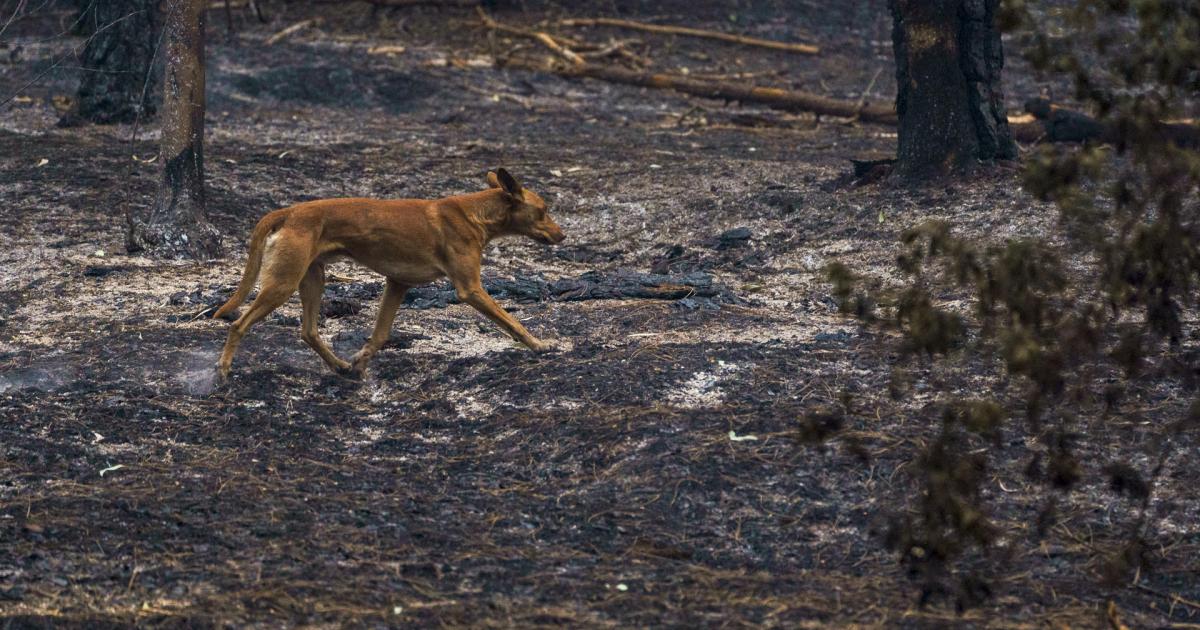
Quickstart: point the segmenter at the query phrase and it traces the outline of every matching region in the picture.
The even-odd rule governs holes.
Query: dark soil
[[[960,230],[991,240],[1053,233],[1056,211],[1025,196],[1011,169],[913,190],[849,185],[850,159],[884,159],[895,151],[895,130],[627,87],[492,68],[489,53],[514,44],[484,35],[469,12],[266,3],[269,25],[238,9],[233,35],[211,14],[207,162],[211,218],[226,238],[227,259],[205,263],[168,263],[124,254],[122,211],[153,200],[158,171],[154,125],[58,129],[56,103],[75,89],[74,39],[58,36],[66,9],[16,23],[4,37],[15,62],[0,61],[0,98],[53,67],[0,113],[0,627],[205,626],[977,626],[1101,626],[1109,601],[1132,628],[1200,623],[1200,519],[1194,451],[1171,458],[1152,509],[1162,515],[1139,586],[1105,587],[1096,569],[1134,521],[1129,503],[1098,482],[1059,498],[1060,521],[1044,538],[1031,531],[1043,499],[1019,474],[1031,451],[1015,426],[997,448],[991,515],[1004,534],[992,556],[968,560],[986,573],[995,595],[980,607],[959,611],[950,597],[924,604],[878,535],[916,491],[908,461],[938,430],[933,391],[972,392],[995,381],[996,365],[974,363],[939,372],[917,365],[904,404],[889,398],[896,341],[841,317],[820,272],[833,259],[893,282],[897,234],[925,218],[950,218]],[[211,371],[228,325],[205,317],[240,279],[246,236],[262,213],[300,201],[333,196],[434,197],[480,189],[487,169],[504,166],[546,197],[569,239],[556,249],[522,241],[498,241],[485,254],[488,289],[556,352],[538,356],[516,346],[440,284],[414,292],[364,382],[335,377],[299,339],[297,298],[253,330],[235,360],[230,383],[217,387]],[[513,24],[591,10],[819,43],[824,55],[813,59],[675,38],[639,37],[659,68],[709,74],[751,73],[749,80],[853,98],[887,101],[894,92],[885,2],[732,2],[602,3],[576,10],[538,4],[494,13]],[[1130,391],[1120,417],[1086,420],[1085,466],[1098,470],[1147,440],[1147,427],[1184,407],[1184,394],[1149,379]],[[340,264],[327,291],[322,332],[342,357],[357,351],[372,327],[380,277]],[[855,400],[838,441],[808,445],[803,418],[839,405],[845,391]],[[1017,65],[1008,77],[1011,106],[1044,89]],[[271,47],[266,37],[318,11],[326,22]],[[399,56],[369,55],[381,43],[407,46]],[[629,34],[595,29],[576,34],[599,39]]]

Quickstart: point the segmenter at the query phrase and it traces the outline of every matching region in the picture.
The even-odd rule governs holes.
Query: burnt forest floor
[[[894,152],[895,129],[777,112],[651,90],[492,68],[490,53],[514,43],[486,36],[466,10],[321,8],[325,22],[270,47],[265,38],[314,12],[267,2],[270,24],[256,24],[242,8],[231,36],[219,10],[210,15],[207,166],[211,218],[226,238],[227,257],[206,263],[166,262],[124,254],[122,212],[152,201],[158,172],[154,125],[59,129],[57,104],[74,90],[74,58],[53,66],[83,39],[58,37],[66,10],[20,23],[7,36],[22,49],[0,68],[0,97],[46,72],[0,115],[0,627],[162,625],[828,626],[1097,626],[1109,601],[1134,628],[1200,622],[1199,549],[1196,452],[1171,459],[1153,508],[1163,514],[1150,551],[1155,568],[1134,587],[1106,588],[1096,580],[1098,563],[1130,526],[1132,509],[1102,484],[1089,484],[1060,499],[1061,519],[1044,538],[1030,532],[1042,498],[1019,484],[1031,447],[1019,428],[1006,429],[988,491],[1003,537],[993,556],[978,559],[995,596],[961,613],[949,597],[918,606],[916,589],[879,538],[889,513],[909,503],[916,487],[908,461],[939,429],[930,409],[938,391],[970,392],[996,381],[992,363],[914,369],[914,394],[900,403],[887,396],[896,340],[840,316],[820,269],[835,259],[892,282],[899,231],[928,218],[949,219],[962,232],[991,240],[1053,234],[1057,210],[1026,197],[1013,168],[919,189],[847,185],[848,158],[883,158]],[[434,197],[480,189],[486,170],[503,165],[548,199],[569,240],[554,248],[518,240],[495,242],[485,254],[485,275],[507,309],[559,349],[545,356],[527,352],[436,287],[411,299],[363,383],[333,376],[298,337],[298,297],[250,332],[227,385],[215,385],[211,370],[228,325],[203,316],[240,278],[247,233],[264,212],[300,201],[331,196]],[[885,101],[895,92],[885,2],[789,3],[789,12],[646,2],[635,16],[821,44],[823,56],[810,58],[639,33],[659,69],[731,76],[854,99]],[[1096,419],[1082,459],[1092,469],[1123,456],[1151,423],[1179,411],[1185,394],[1147,381],[1130,396],[1128,417]],[[338,264],[321,330],[343,357],[358,349],[372,326],[380,278],[350,264]],[[547,286],[633,272],[711,281],[709,289],[665,299],[559,299]],[[855,396],[845,431],[862,449],[801,444],[797,419],[837,403],[845,391]],[[1013,103],[1046,88],[1014,64],[1008,81]],[[495,11],[499,19],[528,26],[564,10]],[[367,54],[378,45],[403,45],[403,54]],[[594,29],[576,34],[599,38],[630,34]]]

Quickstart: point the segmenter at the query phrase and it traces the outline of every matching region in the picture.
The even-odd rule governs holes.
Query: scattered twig
[[[271,36],[265,41],[265,45],[270,46],[275,44],[285,39],[298,32],[321,23],[321,18],[313,18],[300,21],[287,27]]]
[[[1184,598],[1176,594],[1163,591],[1141,584],[1136,584],[1136,588],[1145,592],[1159,596],[1170,600],[1174,604],[1180,604],[1191,609],[1200,610],[1200,602]]]
[[[687,76],[691,79],[713,81],[742,81],[752,79],[767,77],[776,77],[786,74],[786,70],[780,69],[773,70],[744,72],[724,73],[708,73],[690,72]]]
[[[606,46],[597,46],[594,50],[582,51],[579,52],[580,56],[589,59],[596,59],[614,56],[618,56],[632,62],[641,67],[650,66],[651,60],[628,49],[628,44],[633,43],[638,43],[638,40],[614,40]]]
[[[817,55],[820,51],[817,46],[756,38],[715,31],[670,25],[661,25],[611,18],[588,18],[584,19],[565,19],[558,22],[565,26],[607,26],[665,34],[682,35],[723,41],[745,45],[810,55]]]
[[[405,53],[406,49],[404,46],[396,45],[379,45],[370,47],[366,52],[370,55],[392,55]]]
[[[465,90],[474,93],[493,99],[500,99],[507,100],[522,106],[526,109],[532,109],[532,104],[528,99],[506,92],[491,91],[479,88],[469,84],[462,84],[460,87]]]
[[[754,435],[739,435],[733,430],[728,431],[728,439],[733,442],[752,441],[758,441],[758,437]]]
[[[530,30],[504,25],[496,21],[488,15],[481,6],[476,6],[477,13],[487,28],[528,38],[539,42],[559,56],[576,65],[582,65],[586,63],[584,59],[561,43],[552,36],[544,32]]]
[[[869,93],[873,88],[877,80],[883,69],[879,67],[870,80],[867,86],[863,91],[858,102],[859,108],[862,108],[866,104]]]
[[[102,477],[107,473],[116,471],[125,468],[125,466],[121,464],[110,466],[99,471],[99,476]]]

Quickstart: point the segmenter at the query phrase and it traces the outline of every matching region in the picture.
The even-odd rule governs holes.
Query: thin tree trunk
[[[993,16],[1000,0],[889,0],[893,21],[893,37],[898,88],[896,106],[899,128],[896,174],[905,180],[964,170],[982,162],[1016,158],[1017,152],[1004,112],[1001,73],[1003,62],[1002,44]]]
[[[109,0],[86,4],[77,23],[86,25],[90,38],[85,47],[81,61],[82,69],[75,107],[59,121],[60,126],[70,126],[87,121],[101,124],[128,123],[140,117],[151,117],[155,112],[155,89],[156,78],[153,68],[158,29],[154,0]]]
[[[220,254],[218,233],[207,220],[204,185],[203,148],[205,101],[204,21],[207,0],[167,0],[165,4],[166,52],[160,154],[162,176],[156,202],[149,216],[144,218],[129,214],[128,250],[134,251],[146,250],[169,257],[214,257]]]

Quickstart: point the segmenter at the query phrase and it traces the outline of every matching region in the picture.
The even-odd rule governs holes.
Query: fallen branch
[[[626,47],[630,43],[638,41],[636,40],[631,40],[627,41],[612,41],[609,45],[601,47],[597,47],[593,50],[583,51],[579,52],[580,56],[586,59],[599,59],[611,56],[618,56],[628,60],[634,64],[641,67],[645,67],[651,65],[651,60],[631,51]]]
[[[680,26],[660,25],[610,18],[588,18],[586,19],[565,19],[558,22],[565,26],[607,26],[665,34],[671,34],[718,40],[745,45],[810,55],[817,55],[820,51],[818,47],[811,45],[767,40],[721,32]]]
[[[660,74],[633,71],[615,67],[583,64],[562,68],[556,68],[510,61],[509,66],[541,71],[548,71],[562,76],[574,78],[592,78],[612,82],[661,89],[668,89],[704,97],[762,104],[781,110],[810,112],[815,114],[854,118],[864,121],[896,125],[897,117],[893,107],[840,100],[809,93],[784,90],[779,88],[748,86],[734,83],[698,80],[676,75]]]
[[[586,63],[583,58],[559,42],[552,36],[544,32],[528,30],[501,24],[490,17],[481,6],[476,6],[476,11],[486,27],[493,30],[509,33],[537,41],[559,56],[576,65],[582,65]]]

